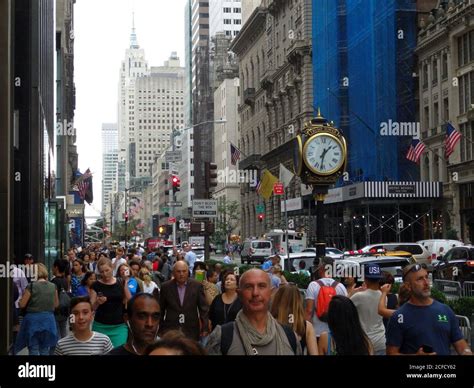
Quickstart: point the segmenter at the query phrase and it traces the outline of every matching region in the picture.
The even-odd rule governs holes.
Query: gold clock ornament
[[[296,175],[300,176],[303,182],[308,185],[330,185],[335,183],[339,177],[345,170],[347,163],[347,144],[345,139],[341,132],[330,123],[318,112],[318,116],[305,124],[304,128],[297,136],[294,143],[294,171]]]

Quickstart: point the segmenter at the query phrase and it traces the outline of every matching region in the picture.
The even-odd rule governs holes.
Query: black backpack
[[[234,328],[235,322],[229,322],[221,326],[221,351],[222,355],[227,355],[228,352],[232,343],[233,339]],[[295,334],[292,328],[286,325],[282,325],[279,323],[284,330],[294,354],[296,355],[297,349],[297,339]]]

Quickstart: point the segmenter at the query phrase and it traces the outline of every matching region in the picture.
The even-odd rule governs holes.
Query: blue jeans
[[[34,345],[28,346],[29,355],[42,355],[42,356],[46,355],[50,355],[50,348],[48,347],[40,347],[40,345],[36,344],[38,345]]]

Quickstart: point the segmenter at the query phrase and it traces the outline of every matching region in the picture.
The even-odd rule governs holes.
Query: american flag
[[[461,133],[455,129],[453,125],[450,123],[448,123],[447,126],[445,142],[445,154],[446,158],[449,158],[450,156],[454,151],[454,149],[456,145],[461,138]]]
[[[417,139],[413,139],[407,154],[406,158],[411,161],[415,163],[418,163],[422,154],[426,147],[423,142]]]
[[[231,152],[231,161],[232,165],[236,165],[238,160],[240,160],[240,156],[241,154],[240,150],[231,143],[230,142]]]
[[[80,197],[82,200],[87,199],[86,196],[90,190],[91,189],[92,181],[92,174],[88,168],[85,173],[78,179],[80,181],[77,183],[77,187],[79,192]]]

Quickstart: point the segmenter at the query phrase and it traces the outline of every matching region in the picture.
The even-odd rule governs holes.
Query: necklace
[[[227,317],[233,305],[237,299],[236,297],[232,302],[231,304],[226,304],[224,301],[224,299],[222,299],[224,306],[224,323],[227,323]]]

